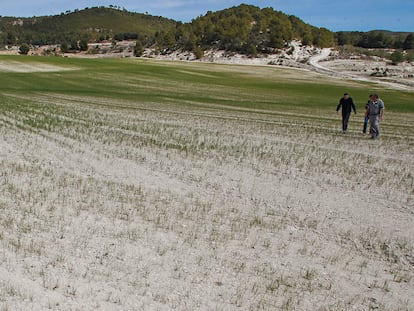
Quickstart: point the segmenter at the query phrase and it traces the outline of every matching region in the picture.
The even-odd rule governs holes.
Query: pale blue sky
[[[200,15],[204,15],[207,11],[215,11],[245,3],[262,7],[272,7],[287,14],[295,15],[310,24],[320,27],[325,27],[333,31],[350,30],[365,31],[379,29],[398,31],[407,31],[414,32],[414,0],[296,0],[246,1],[212,0],[199,1],[189,0],[152,0],[146,1],[124,0],[0,0],[0,16],[30,16],[53,15],[69,10],[82,9],[86,7],[116,5],[131,11],[142,13],[147,12],[152,15],[158,15],[186,22]]]

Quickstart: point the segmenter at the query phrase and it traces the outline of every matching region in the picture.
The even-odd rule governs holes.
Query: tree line
[[[394,33],[383,31],[372,31],[368,32],[336,32],[336,41],[339,46],[350,45],[357,47],[372,49],[396,49],[409,50],[414,49],[414,33],[404,34]]]
[[[74,48],[84,40],[90,43],[110,40],[134,40],[138,39],[142,40],[148,37],[153,37],[157,31],[163,31],[175,28],[176,22],[172,20],[158,16],[153,16],[146,14],[129,12],[123,9],[112,5],[108,7],[94,7],[81,10],[68,11],[54,16],[49,16],[25,18],[0,17],[0,47],[20,45],[24,43],[35,46],[46,45],[53,45],[66,43]],[[70,44],[76,42],[78,44]]]
[[[99,7],[63,13],[59,15],[40,18],[17,19],[0,17],[0,46],[20,45],[24,43],[31,45],[59,44],[64,51],[86,50],[88,43],[110,40],[116,41],[127,40],[136,40],[140,48],[149,47],[155,47],[162,51],[167,52],[180,49],[194,52],[197,57],[201,57],[206,49],[220,49],[254,56],[258,53],[273,53],[294,39],[300,40],[304,45],[312,45],[320,47],[348,46],[367,48],[388,48],[409,50],[414,48],[414,34],[399,34],[381,31],[363,32],[332,32],[325,28],[320,28],[307,24],[296,16],[288,15],[270,8],[261,9],[255,6],[243,4],[239,6],[215,12],[210,12],[187,23],[177,22],[160,17],[129,12],[120,9],[113,6],[109,8]]]
[[[240,6],[216,12],[209,12],[204,16],[195,19],[188,23],[177,23],[176,28],[166,32],[158,33],[155,39],[160,49],[182,49],[197,52],[212,48],[252,55],[259,53],[272,53],[283,47],[293,39],[301,40],[303,44],[324,47],[333,46],[335,42],[334,34],[327,29],[314,27],[305,23],[295,16],[290,16],[270,8],[261,9],[250,5],[240,5]]]

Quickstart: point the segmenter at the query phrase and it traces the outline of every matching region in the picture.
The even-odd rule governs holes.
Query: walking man
[[[344,93],[344,95],[340,100],[336,110],[337,114],[338,113],[342,106],[342,128],[344,133],[347,131],[349,119],[352,111],[352,109],[356,115],[356,108],[354,103],[352,97],[350,97],[348,93]]]
[[[367,112],[369,105],[370,100],[368,100],[367,104],[365,106],[365,111],[366,111],[365,113],[363,127],[363,135],[366,135],[368,126],[369,118],[367,114]]]
[[[368,116],[370,124],[370,131],[371,139],[376,139],[380,137],[380,130],[379,125],[383,118],[385,106],[383,101],[381,100],[377,94],[371,94],[370,96],[370,100],[368,103],[368,108],[366,112],[366,116]]]

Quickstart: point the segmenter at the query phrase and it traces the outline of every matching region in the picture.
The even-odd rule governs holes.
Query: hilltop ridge
[[[157,46],[162,50],[175,50],[180,49],[196,52],[200,54],[205,50],[213,48],[253,55],[257,53],[273,53],[276,49],[284,47],[293,39],[299,40],[305,45],[313,45],[319,47],[332,47],[338,45],[350,45],[367,48],[381,48],[414,49],[414,33],[394,33],[386,31],[355,32],[333,32],[325,28],[319,28],[308,24],[295,16],[286,14],[271,8],[261,8],[250,5],[243,4],[215,12],[210,11],[188,23],[179,22],[159,16],[153,16],[148,14],[131,12],[114,6],[106,7],[95,7],[72,11],[67,11],[58,15],[25,18],[13,17],[0,17],[0,48],[26,43],[30,45],[65,44],[74,50],[78,49],[80,40],[89,43],[106,41],[137,40],[145,47]]]
[[[158,32],[163,31],[168,31],[176,27],[176,21],[159,16],[153,16],[146,14],[130,12],[111,7],[93,7],[81,10],[69,11],[57,15],[26,18],[10,17],[0,17],[0,45],[14,45],[24,43],[35,45],[56,44],[60,44],[83,39],[89,42],[97,42],[105,40],[114,39],[118,36],[124,38],[132,39],[152,37]]]

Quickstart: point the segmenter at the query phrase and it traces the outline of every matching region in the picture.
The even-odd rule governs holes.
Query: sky
[[[157,16],[161,16],[188,23],[192,19],[204,14],[208,11],[217,11],[244,3],[254,5],[262,8],[270,7],[290,15],[294,15],[313,26],[324,27],[332,31],[357,31],[384,30],[414,32],[414,0],[269,0],[244,1],[212,0],[197,1],[191,0],[150,0],[144,1],[127,0],[0,0],[0,15],[25,17],[51,15],[59,14],[68,10],[81,9],[87,7],[115,5],[134,12],[145,13]]]

